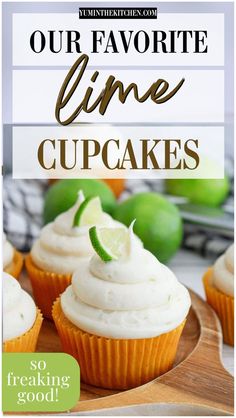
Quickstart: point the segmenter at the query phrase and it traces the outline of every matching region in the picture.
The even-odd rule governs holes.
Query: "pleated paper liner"
[[[25,262],[26,269],[28,273],[31,283],[34,297],[36,304],[41,310],[44,316],[49,319],[52,319],[52,307],[53,303],[58,297],[71,283],[71,274],[60,274],[49,272],[42,270],[36,266],[33,262],[31,255],[27,255]]]
[[[234,346],[234,298],[230,296],[224,294],[212,286],[212,267],[204,274],[203,280],[207,301],[211,306],[217,314],[220,320],[222,328],[224,342],[229,345]]]
[[[39,334],[43,320],[43,316],[38,308],[37,311],[36,319],[33,326],[24,334],[16,338],[7,341],[3,343],[3,351],[6,352],[35,352],[36,347]]]
[[[81,330],[71,323],[65,316],[61,308],[60,298],[54,303],[52,314],[62,345],[64,351],[76,358],[80,366],[81,376],[81,380],[86,383],[102,388],[117,389],[123,390],[138,386],[150,381],[171,369],[175,359],[178,344],[185,322],[172,331],[154,338],[142,339],[112,339],[93,335]]]
[[[7,273],[18,279],[19,276],[23,267],[23,255],[19,252],[16,249],[14,252],[14,256],[12,262],[3,270]]]

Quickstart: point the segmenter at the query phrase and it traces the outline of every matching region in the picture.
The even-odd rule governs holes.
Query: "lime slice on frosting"
[[[89,197],[82,202],[79,207],[75,214],[73,222],[73,227],[90,225],[94,225],[100,223],[102,219],[103,213],[100,200],[99,197]]]
[[[94,225],[89,231],[90,239],[93,247],[96,252],[102,260],[106,262],[119,259],[122,255],[127,253],[129,244],[129,234],[126,228],[98,228]]]

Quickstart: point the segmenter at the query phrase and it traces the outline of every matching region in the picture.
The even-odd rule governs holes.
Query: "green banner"
[[[73,357],[67,354],[61,353],[3,353],[2,364],[2,407],[3,411],[14,412],[23,411],[36,412],[45,412],[50,411],[52,412],[67,411],[73,407],[79,399],[80,393],[80,372],[78,363]]]

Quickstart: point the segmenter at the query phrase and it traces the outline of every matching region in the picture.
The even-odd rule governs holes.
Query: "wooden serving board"
[[[80,400],[71,412],[101,411],[109,410],[112,416],[112,408],[116,408],[146,404],[168,403],[181,405],[212,408],[223,414],[233,414],[234,388],[234,379],[224,368],[221,361],[222,339],[220,324],[216,315],[209,305],[205,302],[194,292],[190,290],[192,305],[179,345],[174,367],[171,371],[148,383],[137,388],[121,392],[97,388],[82,383]],[[58,352],[62,351],[59,338],[53,322],[45,319],[41,331],[37,347],[37,352]],[[31,293],[31,287],[27,277],[23,274],[20,280],[22,286]]]

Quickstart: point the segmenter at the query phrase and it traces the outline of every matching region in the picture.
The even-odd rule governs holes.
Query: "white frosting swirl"
[[[28,331],[33,325],[35,321],[36,317],[36,307],[34,302],[30,295],[22,289],[18,281],[10,275],[6,273],[3,273],[3,342],[7,341],[22,335]]]
[[[92,225],[77,227],[73,227],[73,221],[75,214],[83,200],[83,196],[80,194],[78,199],[74,206],[67,211],[59,215],[53,222],[46,225],[41,231],[40,237],[34,244],[31,251],[31,255],[34,262],[41,269],[51,272],[65,274],[72,274],[78,266],[81,258],[90,258],[94,253],[89,237],[89,229]],[[99,226],[113,227],[120,226],[124,227],[125,226],[111,218],[111,216],[103,212]]]
[[[14,254],[14,249],[12,245],[7,239],[5,233],[3,233],[3,269],[4,269],[10,265],[13,260]]]
[[[81,260],[78,267],[72,278],[72,283],[61,296],[61,304],[64,314],[70,321],[81,329],[95,335],[113,338],[130,339],[154,337],[172,330],[178,326],[186,317],[191,303],[189,294],[186,288],[180,284],[173,273],[156,259],[152,254],[143,248],[141,243],[131,235],[131,248],[129,254],[115,261],[105,263],[95,254],[90,262]]]
[[[220,291],[225,294],[229,296],[234,296],[234,245],[232,244],[223,255],[218,258],[215,263],[213,269],[213,285]]]

